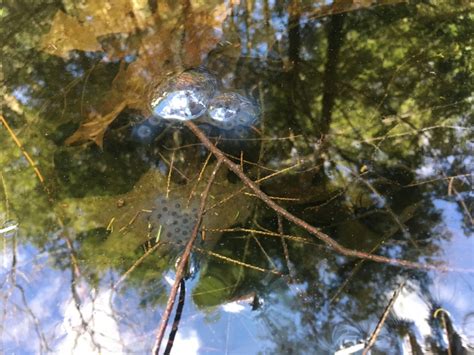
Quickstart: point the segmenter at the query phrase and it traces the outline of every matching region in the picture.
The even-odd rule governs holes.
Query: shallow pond
[[[453,6],[443,2],[356,1],[352,2],[268,1],[236,1],[178,2],[117,0],[9,1],[0,11],[2,22],[3,82],[0,136],[0,352],[7,354],[52,353],[151,353],[173,284],[180,285],[159,354],[362,354],[364,347],[372,354],[467,354],[474,351],[473,129],[474,105],[473,6],[464,0]],[[179,265],[184,265],[182,283],[176,282]]]

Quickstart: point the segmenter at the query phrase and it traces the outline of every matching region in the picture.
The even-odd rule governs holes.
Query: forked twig
[[[257,197],[261,200],[269,207],[289,221],[302,228],[319,239],[335,251],[341,254],[349,257],[353,257],[370,260],[376,262],[395,265],[415,269],[442,271],[450,271],[474,273],[474,269],[452,268],[445,266],[439,266],[414,262],[402,259],[392,258],[377,255],[373,255],[365,252],[352,249],[343,246],[326,234],[317,228],[309,224],[303,220],[295,216],[276,203],[267,195],[241,170],[239,166],[226,157],[224,153],[212,143],[202,131],[191,121],[186,121],[185,124],[196,136],[206,148],[214,154],[218,160],[223,162],[232,172],[236,174],[245,185],[256,194]]]
[[[184,276],[185,269],[193,247],[194,241],[196,240],[204,212],[206,202],[211,186],[222,163],[222,159],[218,158],[217,163],[209,178],[207,185],[201,195],[200,205],[197,218],[190,238],[181,256],[176,272],[175,280],[168,299],[165,310],[161,318],[161,322],[158,330],[152,352],[153,354],[158,355],[159,351],[164,335],[175,301],[180,283]]]

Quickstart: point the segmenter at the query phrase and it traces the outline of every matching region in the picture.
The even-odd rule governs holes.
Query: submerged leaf
[[[150,90],[162,81],[169,73],[181,70],[182,65],[186,67],[196,67],[200,65],[203,59],[215,46],[220,40],[222,33],[222,24],[228,13],[228,9],[225,4],[216,5],[207,3],[196,8],[186,9],[186,23],[184,27],[184,42],[183,38],[183,30],[176,26],[176,19],[172,17],[152,30],[142,32],[140,40],[140,46],[137,51],[137,59],[130,64],[122,65],[121,69],[114,80],[112,89],[105,99],[103,107],[92,109],[97,113],[88,117],[74,134],[67,140],[66,144],[82,143],[92,141],[101,147],[105,131],[122,110],[127,107],[139,110],[146,116],[150,114],[151,110],[148,100]],[[109,27],[101,25],[94,25],[98,33],[107,33]],[[160,18],[164,18],[166,14],[160,11]]]
[[[131,33],[144,28],[148,25],[152,24],[154,20],[147,5],[140,1],[118,0],[111,2],[108,0],[89,0],[67,8],[68,14],[60,10],[56,13],[49,32],[43,38],[39,48],[50,54],[59,56],[68,59],[70,50],[91,51],[101,51],[102,47],[99,43],[99,37],[116,33]]]
[[[57,207],[64,214],[70,218],[70,222],[76,232],[80,233],[99,228],[106,228],[112,232],[103,248],[111,248],[115,245],[126,243],[128,247],[137,246],[147,240],[147,233],[150,229],[150,217],[155,216],[157,220],[162,217],[157,216],[158,210],[163,200],[179,203],[184,215],[187,210],[187,202],[195,183],[191,182],[186,185],[179,185],[172,182],[168,185],[166,176],[156,169],[151,169],[141,178],[130,192],[121,195],[102,197],[88,197],[77,199],[67,199],[60,202]],[[236,197],[220,204],[218,209],[211,209],[204,215],[203,224],[208,229],[225,228],[243,222],[249,217],[253,201],[251,197],[239,193]],[[209,200],[215,203],[236,192],[242,188],[242,183],[232,183],[227,180],[227,169],[221,168],[209,193]],[[212,163],[207,169],[193,198],[188,205],[195,208],[199,205],[199,190],[204,188],[207,176],[212,170]],[[208,232],[205,238],[210,240],[212,245],[221,234]],[[153,225],[153,236],[156,237],[157,226]],[[236,206],[239,206],[237,215]],[[194,225],[195,220],[190,224]]]
[[[74,18],[59,10],[54,17],[50,31],[42,38],[41,45],[41,49],[50,54],[66,58],[68,58],[70,50],[93,51],[97,51],[101,50],[101,45],[97,42],[95,34],[92,28],[83,25]]]

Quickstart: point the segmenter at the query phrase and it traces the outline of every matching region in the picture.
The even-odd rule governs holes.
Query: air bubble
[[[216,78],[211,74],[203,70],[189,70],[169,79],[158,87],[153,94],[151,105],[154,115],[161,117],[165,119],[186,120],[196,119],[205,113],[209,101],[216,93],[218,84]]]
[[[236,124],[247,126],[251,124],[257,120],[259,115],[259,109],[258,105],[247,98],[235,92],[227,92],[219,95],[211,100],[209,111],[209,115],[210,123],[217,126],[220,126],[224,129],[229,130],[235,127]]]

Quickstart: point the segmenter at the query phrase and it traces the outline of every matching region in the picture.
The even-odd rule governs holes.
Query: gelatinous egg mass
[[[209,104],[209,114],[210,124],[223,128],[228,130],[238,126],[251,126],[258,118],[260,112],[258,105],[247,98],[235,92],[226,92],[228,93],[223,93],[213,98]]]
[[[166,119],[182,120],[182,121],[195,119],[203,115],[206,111],[210,100],[216,94],[218,86],[218,81],[212,74],[204,70],[197,69],[184,72],[167,80],[156,89],[152,95],[151,106],[154,115]]]
[[[146,120],[136,125],[132,129],[131,136],[131,140],[144,144],[150,144],[156,137],[164,128],[165,126],[161,119],[153,116]]]
[[[162,242],[167,242],[173,245],[185,245],[191,236],[193,228],[196,222],[198,209],[198,201],[192,201],[187,207],[187,201],[170,197],[160,196],[155,201],[155,207],[150,215],[149,220],[151,228],[151,237]]]

